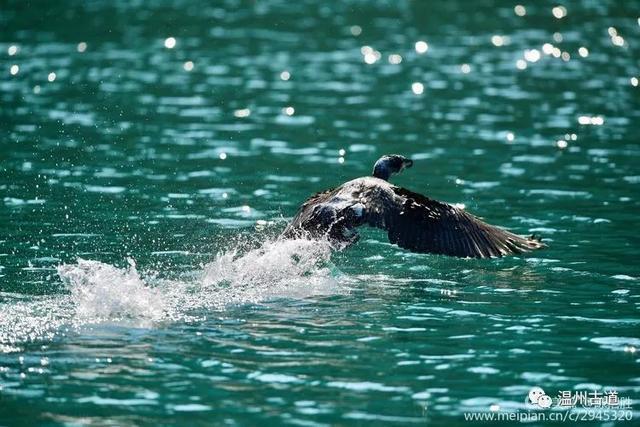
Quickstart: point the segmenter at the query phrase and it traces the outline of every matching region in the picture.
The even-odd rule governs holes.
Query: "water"
[[[554,18],[552,2],[531,2],[520,17],[511,2],[278,2],[226,1],[213,5],[178,1],[36,4],[7,3],[0,12],[0,202],[0,425],[56,424],[253,424],[269,422],[304,425],[355,424],[466,424],[462,413],[499,405],[504,410],[526,410],[524,399],[530,387],[539,386],[554,397],[561,391],[614,390],[637,406],[640,388],[637,212],[640,208],[638,46],[640,8],[633,2],[567,2],[565,17]],[[274,241],[299,204],[312,193],[368,173],[378,156],[394,151],[415,159],[415,166],[395,182],[438,199],[462,204],[470,211],[521,234],[539,234],[550,247],[527,257],[477,261],[412,254],[389,245],[383,233],[364,229],[360,244],[337,255],[320,243]]]

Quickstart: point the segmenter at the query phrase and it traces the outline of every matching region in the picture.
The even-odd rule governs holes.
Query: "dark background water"
[[[464,424],[463,411],[488,411],[491,404],[520,411],[529,388],[539,386],[554,398],[560,390],[617,390],[621,397],[639,398],[638,211],[640,206],[639,67],[640,3],[611,1],[566,2],[564,17],[554,17],[555,2],[534,1],[518,16],[515,2],[417,1],[226,1],[218,2],[4,2],[0,8],[0,406],[0,424],[66,423],[133,424],[211,423],[248,424],[269,421],[294,424],[437,423]],[[215,253],[246,247],[238,242],[253,238],[252,248],[277,233],[309,194],[366,174],[379,156],[393,151],[414,158],[415,168],[396,178],[396,183],[437,199],[464,204],[468,210],[521,234],[540,234],[550,248],[523,258],[479,261],[410,254],[388,244],[384,234],[366,229],[358,246],[289,277],[290,249],[275,246],[268,255],[223,263]],[[55,267],[84,258],[123,267],[133,258],[142,277],[100,264],[88,265],[80,284],[61,281]],[[188,298],[212,259],[224,268],[225,283],[198,296],[201,305]],[[429,45],[425,53],[415,50],[419,40]],[[320,285],[321,293],[297,295]]]

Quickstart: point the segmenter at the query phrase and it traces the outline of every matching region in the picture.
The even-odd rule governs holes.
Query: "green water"
[[[554,2],[527,2],[524,16],[516,15],[513,2],[467,1],[226,1],[207,3],[181,1],[109,2],[3,2],[0,12],[0,425],[68,424],[157,425],[261,424],[320,425],[419,424],[466,425],[463,414],[499,405],[501,411],[532,412],[524,400],[531,386],[540,386],[554,399],[560,391],[615,391],[632,400],[633,424],[640,418],[639,326],[640,90],[640,5],[634,1],[566,1],[566,17],[554,18]],[[322,245],[302,242],[270,243],[306,196],[367,173],[379,155],[394,152],[410,156],[416,165],[394,182],[440,200],[464,204],[468,210],[520,234],[539,234],[550,247],[525,257],[478,261],[412,254],[390,245],[382,232],[363,230],[361,242],[344,253],[330,254]],[[417,41],[427,41],[427,52],[416,52]]]

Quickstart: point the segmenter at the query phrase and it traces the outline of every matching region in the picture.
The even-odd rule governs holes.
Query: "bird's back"
[[[371,189],[377,189],[391,186],[388,182],[374,177],[362,177],[347,182],[338,187],[314,194],[302,204],[295,216],[283,233],[283,237],[287,238],[298,237],[305,237],[318,238],[331,233],[332,229],[342,225],[351,228],[361,225],[358,219],[358,205]]]

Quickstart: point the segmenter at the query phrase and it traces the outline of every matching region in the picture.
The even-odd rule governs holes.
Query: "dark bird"
[[[429,198],[389,183],[390,176],[413,166],[413,161],[400,155],[385,155],[375,163],[372,176],[358,178],[347,182],[338,187],[313,195],[302,205],[294,218],[283,233],[282,238],[328,239],[334,248],[343,249],[356,242],[359,238],[357,227],[365,225],[386,230],[390,242],[413,252],[441,254],[450,256],[482,258],[497,257],[521,253],[545,247],[538,239],[519,236],[501,228],[487,224],[461,208]]]

